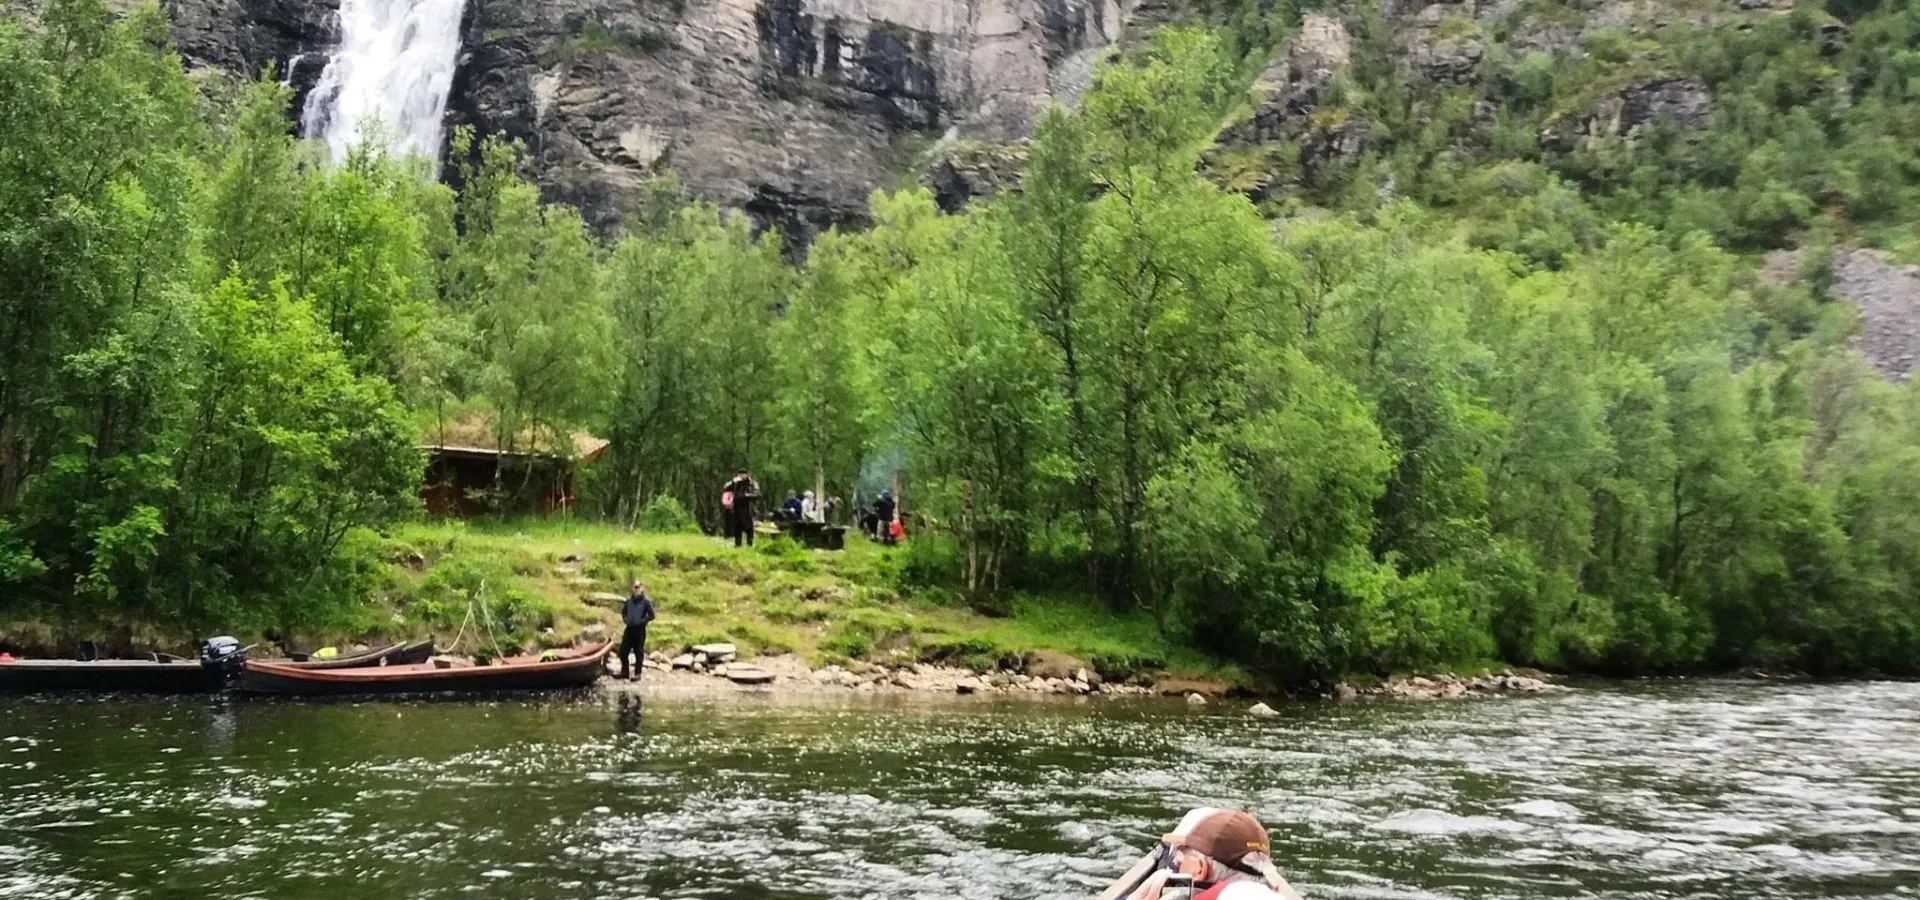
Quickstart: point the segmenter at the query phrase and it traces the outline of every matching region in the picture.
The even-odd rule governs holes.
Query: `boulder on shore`
[[[1186,697],[1186,703],[1191,706],[1204,706],[1208,702],[1205,697],[1198,693],[1189,693]]]
[[[729,662],[737,657],[737,649],[735,645],[730,643],[714,643],[694,646],[688,649],[698,657],[704,655],[708,661],[719,663]]]
[[[770,684],[776,680],[776,676],[771,672],[757,666],[742,664],[733,664],[726,667],[725,674],[727,678],[737,684],[746,685],[755,685]]]
[[[1277,711],[1263,702],[1257,703],[1248,710],[1249,714],[1258,717],[1274,717],[1280,715]]]
[[[1067,654],[1049,650],[1041,650],[1032,654],[1025,667],[1025,674],[1034,678],[1071,680],[1077,672],[1087,669],[1086,663]]]

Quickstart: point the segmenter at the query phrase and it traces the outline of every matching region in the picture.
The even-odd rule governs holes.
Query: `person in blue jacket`
[[[635,676],[631,673],[641,668],[644,660],[648,624],[658,616],[654,604],[641,582],[636,581],[632,586],[632,592],[623,605],[622,616],[625,628],[619,650],[620,658],[620,678],[630,680]],[[629,669],[629,653],[633,659],[633,668]]]

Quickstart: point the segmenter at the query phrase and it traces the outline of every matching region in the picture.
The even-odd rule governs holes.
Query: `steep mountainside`
[[[865,224],[869,193],[919,176],[949,211],[1018,182],[1035,122],[1050,102],[1077,98],[1102,55],[1166,22],[1200,17],[1232,34],[1253,86],[1228,115],[1200,165],[1210,178],[1280,218],[1311,209],[1362,211],[1401,196],[1460,213],[1475,242],[1556,267],[1618,219],[1710,235],[1736,251],[1792,247],[1816,219],[1863,225],[1901,219],[1874,168],[1892,156],[1863,149],[1899,141],[1899,125],[1834,71],[1867,72],[1884,56],[1823,8],[1779,0],[1408,0],[1294,5],[1252,0],[469,0],[446,123],[519,139],[546,198],[576,205],[599,231],[615,231],[649,181],[671,171],[695,196],[746,212],[803,246],[825,227]],[[333,0],[166,0],[189,63],[249,75],[274,65],[304,102],[339,40]],[[1873,334],[1913,334],[1913,292],[1865,296],[1858,278],[1839,278],[1834,295],[1859,305]],[[1904,337],[1873,358],[1893,377],[1913,368]],[[1902,239],[1852,234],[1848,242],[1886,245]]]
[[[821,227],[862,220],[868,193],[894,180],[943,135],[1000,142],[1026,137],[1049,101],[1082,87],[1100,50],[1120,37],[1128,12],[1116,0],[470,0],[448,120],[524,140],[548,197],[574,203],[598,226],[615,222],[647,179],[671,168],[698,196],[746,211],[803,241]],[[324,0],[170,0],[182,51],[192,63],[252,74],[274,64],[303,95],[318,76],[333,41],[333,5]]]

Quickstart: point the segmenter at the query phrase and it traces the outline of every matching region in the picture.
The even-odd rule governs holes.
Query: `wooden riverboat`
[[[1143,856],[1137,861],[1118,879],[1096,896],[1095,900],[1119,900],[1128,896],[1150,877],[1155,870],[1160,855],[1157,849]]]
[[[224,679],[224,673],[203,667],[199,661],[157,654],[148,659],[66,660],[27,659],[0,661],[0,691],[55,691],[78,690],[154,693],[200,693],[218,690]]]
[[[396,643],[329,659],[296,658],[258,660],[263,663],[308,670],[344,669],[377,666],[411,665],[425,663],[433,654],[434,642],[430,639],[407,643]]]
[[[588,686],[601,676],[612,642],[561,650],[556,658],[543,661],[537,656],[510,657],[489,665],[427,663],[341,669],[303,669],[271,662],[247,661],[233,686],[243,693],[297,696],[329,696],[379,694],[424,694],[567,689]]]

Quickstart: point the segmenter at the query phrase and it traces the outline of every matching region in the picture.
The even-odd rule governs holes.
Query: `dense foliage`
[[[1849,235],[1912,252],[1917,237],[1911,213],[1920,184],[1911,149],[1920,137],[1920,97],[1913,46],[1920,29],[1920,6],[1899,0],[1781,4],[1782,13],[1659,2],[1605,15],[1581,0],[1525,0],[1513,14],[1488,23],[1450,12],[1422,39],[1438,44],[1475,45],[1485,54],[1469,78],[1455,80],[1408,77],[1403,45],[1409,28],[1386,21],[1374,4],[1361,4],[1344,20],[1353,31],[1353,66],[1341,72],[1317,120],[1367,123],[1365,150],[1352,159],[1334,160],[1305,180],[1304,199],[1349,208],[1376,206],[1387,193],[1466,212],[1475,244],[1512,250],[1536,263],[1556,266],[1605,240],[1607,221],[1636,221],[1680,235],[1703,231],[1731,250],[1763,249],[1793,244],[1803,229]],[[1696,131],[1659,116],[1632,135],[1579,126],[1627,88],[1665,84],[1698,85],[1711,93],[1708,121]]]
[[[370,146],[338,168],[320,167],[288,132],[281,88],[255,84],[227,104],[195,95],[150,11],[111,25],[96,0],[54,0],[37,26],[0,25],[0,288],[10,331],[0,363],[0,570],[14,602],[42,612],[293,623],[353,604],[372,563],[367,533],[403,517],[418,482],[417,433],[480,409],[505,447],[590,430],[613,444],[589,475],[582,513],[667,532],[715,519],[719,481],[748,464],[771,493],[810,487],[851,498],[865,470],[903,465],[916,526],[901,576],[992,611],[1014,589],[1083,590],[1153,614],[1166,632],[1284,680],[1502,659],[1561,668],[1636,671],[1753,665],[1913,672],[1920,664],[1920,404],[1845,348],[1848,313],[1801,288],[1759,288],[1739,251],[1777,243],[1839,196],[1843,223],[1903,226],[1905,81],[1894,85],[1905,10],[1868,15],[1836,58],[1794,13],[1758,28],[1695,33],[1678,46],[1739,109],[1701,142],[1648,140],[1568,154],[1461,152],[1445,96],[1399,90],[1360,52],[1348,99],[1385,125],[1368,156],[1302,190],[1320,211],[1275,221],[1204,177],[1199,154],[1242,98],[1247,57],[1274,42],[1236,5],[1227,50],[1212,31],[1171,29],[1102,73],[1077,112],[1046,115],[1021,192],[949,216],[921,190],[875,195],[870,231],[827,234],[795,265],[777,238],[663,185],[610,246],[520,178],[513,147],[457,136],[452,190]],[[1495,65],[1523,130],[1571,102],[1573,58]],[[1894,116],[1828,106],[1786,85],[1807,54]]]

